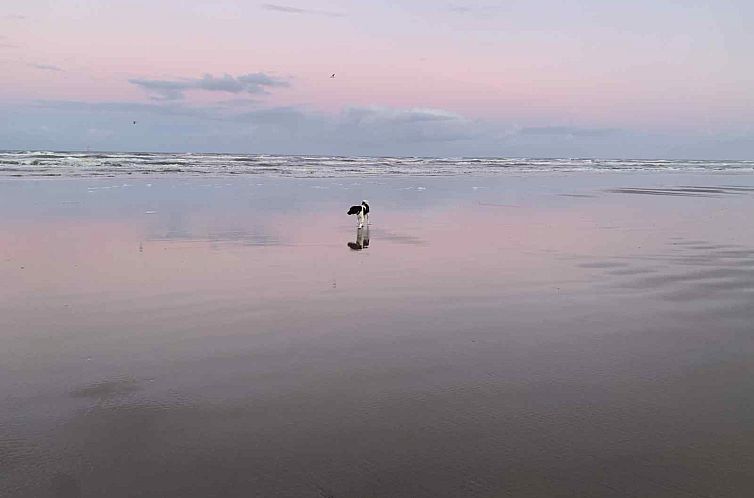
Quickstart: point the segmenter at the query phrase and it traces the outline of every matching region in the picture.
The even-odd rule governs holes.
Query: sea
[[[98,152],[12,151],[0,151],[0,177],[110,177],[136,175],[190,175],[194,176],[259,175],[300,178],[330,178],[404,175],[413,176],[501,175],[513,173],[562,172],[613,172],[617,171],[704,172],[708,171],[754,173],[754,160],[659,160],[567,158],[484,158],[462,157],[433,158],[427,157],[385,157],[276,155],[205,153]]]

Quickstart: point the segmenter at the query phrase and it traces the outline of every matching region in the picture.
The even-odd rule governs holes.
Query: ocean
[[[647,160],[568,158],[470,158],[303,156],[203,153],[94,152],[12,151],[0,151],[0,176],[23,177],[82,177],[169,174],[194,175],[262,175],[301,178],[326,178],[395,175],[429,176],[482,175],[502,175],[514,173],[649,171],[672,172],[754,172],[754,160]]]

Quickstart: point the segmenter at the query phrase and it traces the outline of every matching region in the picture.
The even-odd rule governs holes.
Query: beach
[[[267,175],[155,174],[45,178],[0,178],[0,476],[0,496],[69,497],[236,496],[325,497],[512,497],[745,496],[754,492],[754,262],[754,175],[749,171],[564,171],[556,169],[491,175],[394,175],[373,173],[314,178]],[[365,198],[370,202],[370,225],[360,234],[347,209]]]

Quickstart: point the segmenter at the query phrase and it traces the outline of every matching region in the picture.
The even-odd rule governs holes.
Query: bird
[[[369,201],[363,200],[361,205],[355,205],[350,207],[347,213],[349,215],[357,215],[358,224],[358,228],[363,228],[365,220],[368,225],[368,215],[370,210],[368,202]]]
[[[134,120],[133,123],[133,125],[136,125],[137,123],[138,122]]]
[[[331,73],[333,74],[330,76],[331,79],[335,78],[336,74],[335,73]]]

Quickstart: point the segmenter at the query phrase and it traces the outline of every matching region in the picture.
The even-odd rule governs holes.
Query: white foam
[[[256,175],[303,178],[360,178],[380,176],[434,176],[531,174],[545,172],[574,173],[584,171],[594,172],[639,171],[689,172],[720,171],[754,173],[754,161],[648,160],[614,160],[569,158],[549,159],[523,158],[455,158],[295,156],[220,154],[114,153],[71,153],[44,151],[0,152],[1,176],[115,177],[129,175],[177,175],[200,176]],[[358,186],[358,181],[348,185]],[[130,184],[117,185],[125,187]]]

